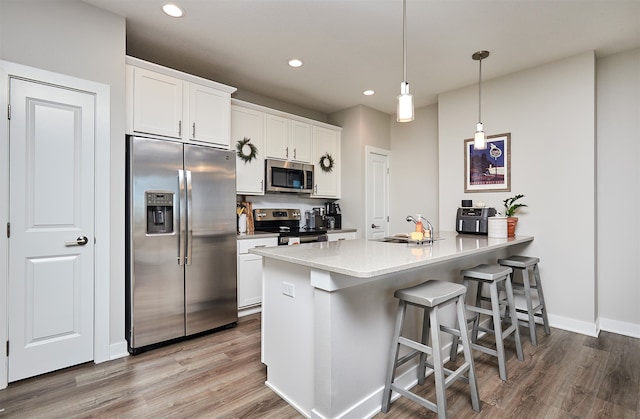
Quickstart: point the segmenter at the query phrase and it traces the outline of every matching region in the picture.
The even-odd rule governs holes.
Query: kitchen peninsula
[[[414,285],[429,279],[460,281],[459,270],[481,263],[495,263],[497,258],[524,251],[533,238],[522,236],[506,239],[496,239],[483,236],[458,235],[454,232],[442,232],[432,245],[412,245],[374,241],[364,239],[251,249],[250,252],[263,256],[262,357],[262,361],[267,367],[267,385],[306,417],[321,418],[357,418],[370,417],[379,412],[397,301],[392,295],[396,289]],[[407,389],[416,383],[415,367],[409,363],[397,375]],[[417,333],[421,323],[416,312],[410,311],[412,333]],[[441,323],[452,325],[455,319],[452,307],[445,312]]]

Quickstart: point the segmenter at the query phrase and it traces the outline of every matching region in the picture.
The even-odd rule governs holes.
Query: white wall
[[[597,60],[597,151],[598,239],[597,243],[598,289],[598,312],[602,329],[640,337],[640,243],[638,239],[640,224],[638,217],[633,216],[640,203],[640,49],[636,49]]]
[[[436,230],[439,225],[438,200],[438,172],[439,168],[438,153],[438,108],[436,104],[415,110],[415,120],[408,123],[397,123],[395,115],[390,116],[391,134],[391,147],[392,151],[390,177],[390,234],[413,231],[413,224],[406,223],[406,216],[420,214],[431,222]],[[445,226],[444,230],[454,230],[453,226]]]
[[[464,194],[463,140],[472,137],[476,125],[478,101],[476,85],[439,95],[439,208],[440,226],[453,226],[456,211],[461,199],[480,200],[500,209],[503,198],[524,193],[523,202],[530,206],[520,213],[517,234],[536,236],[526,253],[542,258],[540,268],[544,283],[545,295],[552,325],[592,335],[596,333],[595,206],[595,60],[593,52],[587,52],[566,59],[499,78],[483,82],[483,121],[487,135],[511,132],[511,192]]]
[[[365,214],[365,146],[371,146],[388,150],[390,149],[389,115],[383,113],[364,106],[360,105],[329,115],[329,123],[342,127],[341,140],[341,153],[342,161],[341,172],[342,176],[340,204],[343,216],[343,227],[357,228],[357,237],[366,237]]]
[[[110,85],[111,99],[111,209],[111,275],[110,340],[114,357],[126,352],[124,325],[124,185],[125,167],[124,136],[125,116],[124,112],[125,94],[125,22],[123,18],[78,1],[62,0],[53,2],[44,0],[20,1],[4,1],[0,2],[0,59]]]

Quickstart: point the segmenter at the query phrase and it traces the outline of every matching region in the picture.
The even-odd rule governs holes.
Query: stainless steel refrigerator
[[[126,313],[128,350],[134,354],[162,343],[237,323],[236,269],[235,156],[233,152],[184,143],[127,136],[127,180]]]

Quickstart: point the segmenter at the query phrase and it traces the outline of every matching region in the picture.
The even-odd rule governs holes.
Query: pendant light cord
[[[407,57],[406,36],[407,31],[406,28],[406,0],[403,0],[403,81],[406,82],[407,80]]]
[[[481,90],[482,70],[482,58],[480,58],[479,61],[479,84],[478,82],[479,90],[479,113],[478,122],[480,123],[482,122],[481,117],[481,102],[482,104],[481,97]]]

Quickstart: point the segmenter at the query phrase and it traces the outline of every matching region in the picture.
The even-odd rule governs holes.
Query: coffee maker
[[[342,218],[340,207],[338,203],[329,201],[325,203],[325,211],[327,220],[326,225],[328,229],[342,229],[342,221],[341,216]]]

